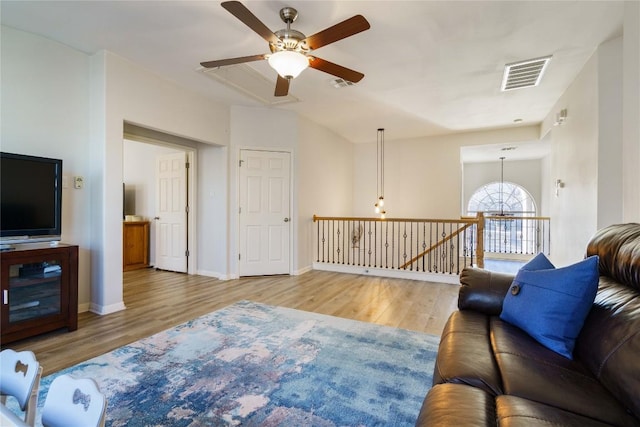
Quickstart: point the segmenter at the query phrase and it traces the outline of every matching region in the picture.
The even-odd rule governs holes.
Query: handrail
[[[521,220],[525,219],[528,220],[540,220],[549,221],[551,217],[543,216],[521,216],[501,215],[485,215],[484,217],[485,219],[496,220],[514,220],[512,219]]]
[[[473,225],[472,223],[468,223],[457,230],[431,246],[420,254],[413,258],[409,261],[401,266],[399,268],[403,269],[410,265],[421,258],[425,256],[430,252],[434,250],[438,247],[444,244],[448,241],[459,235],[462,232]]]
[[[452,223],[465,224],[471,221],[475,221],[475,217],[467,217],[472,219],[462,219],[459,220],[455,219],[427,219],[405,218],[382,218],[360,217],[349,217],[321,216],[313,215],[313,223],[322,220],[359,221],[386,222],[427,222]]]

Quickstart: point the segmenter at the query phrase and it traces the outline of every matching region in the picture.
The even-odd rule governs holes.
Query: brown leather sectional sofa
[[[452,314],[443,331],[434,373],[434,385],[425,398],[416,426],[598,426],[608,425],[625,426],[640,426],[640,223],[609,226],[597,232],[587,246],[586,256],[598,255],[600,276],[597,297],[577,338],[572,361],[541,345],[522,330],[500,319],[503,300],[513,281],[513,276],[471,268],[462,271],[458,310]]]

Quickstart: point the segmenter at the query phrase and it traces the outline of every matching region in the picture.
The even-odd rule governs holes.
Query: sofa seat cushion
[[[603,427],[611,425],[597,421],[587,417],[540,403],[514,396],[504,395],[496,397],[496,404],[497,424],[502,427],[534,427],[538,426],[543,427],[553,426],[578,427]]]
[[[493,316],[490,321],[492,347],[501,376],[505,394],[519,397],[548,405],[607,423],[623,426],[635,426],[638,422],[593,375],[581,362],[567,359],[541,345],[522,330]]]
[[[496,426],[495,401],[494,397],[477,388],[459,384],[438,384],[431,388],[424,401],[415,426],[454,426],[458,427],[473,426]]]
[[[489,317],[473,311],[456,311],[450,317],[444,328],[439,346],[434,372],[433,384],[444,383],[453,383],[470,385],[483,390],[492,395],[502,394],[502,389],[499,372],[492,352],[489,335]]]

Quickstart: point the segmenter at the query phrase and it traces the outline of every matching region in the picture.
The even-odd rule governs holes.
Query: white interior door
[[[239,215],[240,233],[240,245],[239,270],[240,276],[289,274],[290,270],[290,178],[290,154],[285,152],[240,150],[240,211]]]
[[[155,267],[159,269],[181,272],[187,272],[187,248],[187,158],[184,152],[170,153],[156,157],[156,186],[157,190],[155,226],[156,234],[156,254]]]

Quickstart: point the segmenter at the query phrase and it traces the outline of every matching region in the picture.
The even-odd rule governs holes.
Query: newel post
[[[477,212],[477,218],[476,216],[477,225],[476,230],[477,228],[477,243],[476,250],[477,266],[480,268],[484,268],[484,231],[485,221],[483,212]]]

